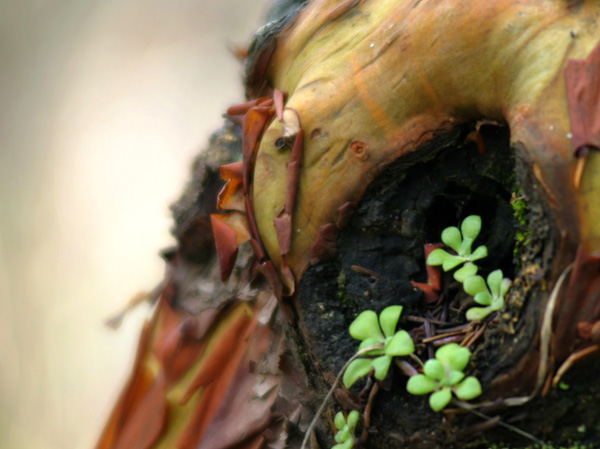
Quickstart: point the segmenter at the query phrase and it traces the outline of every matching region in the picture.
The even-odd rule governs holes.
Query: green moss
[[[523,196],[520,188],[516,186],[512,194],[512,198],[510,202],[513,212],[513,216],[517,224],[515,235],[515,244],[513,252],[513,256],[515,257],[517,265],[520,265],[519,255],[523,247],[525,247],[531,243],[531,231],[528,226],[526,218],[529,212],[528,205],[524,196]]]
[[[345,273],[343,269],[341,269],[337,278],[337,283],[338,289],[336,293],[336,296],[340,299],[341,299],[343,303],[348,303],[349,299],[347,298],[346,291],[346,278]]]

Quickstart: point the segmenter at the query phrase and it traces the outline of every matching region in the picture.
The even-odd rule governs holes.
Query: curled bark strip
[[[432,304],[438,301],[439,297],[439,290],[434,289],[431,285],[424,283],[419,283],[414,281],[410,281],[411,285],[416,288],[417,288],[423,292],[423,300],[428,304]]]
[[[265,277],[273,289],[273,293],[280,303],[283,296],[283,286],[276,270],[271,261],[267,260],[261,264],[259,270]]]
[[[274,222],[275,231],[279,240],[280,252],[282,256],[286,255],[290,250],[291,245],[292,223],[292,217],[288,214],[284,212],[281,216],[274,218],[273,222]]]
[[[587,156],[588,147],[600,148],[600,42],[585,60],[573,59],[569,60],[565,69],[565,78],[572,137],[572,145],[577,157]]]
[[[243,124],[242,149],[243,157],[243,178],[244,194],[247,195],[253,166],[254,156],[259,144],[263,131],[270,120],[271,116],[270,108],[263,106],[256,106],[248,111],[244,117]]]
[[[240,104],[229,107],[226,112],[228,116],[240,116],[244,115],[252,108],[268,100],[268,97],[260,97]]]
[[[290,296],[294,294],[295,290],[295,278],[293,274],[285,257],[284,256],[282,267],[282,281],[284,289],[283,288],[282,294],[285,296]]]
[[[260,139],[266,126],[271,119],[272,113],[270,106],[273,101],[267,100],[248,110],[243,121],[242,152],[243,157],[242,166],[242,178],[243,192],[245,200],[245,205],[251,237],[251,244],[257,258],[261,263],[265,258],[265,254],[256,223],[253,205],[250,197],[249,190],[254,162],[254,157],[259,145]]]
[[[140,430],[140,424],[132,421],[139,421],[140,407],[154,405],[153,401],[147,402],[146,397],[157,379],[145,365],[144,361],[151,349],[151,336],[156,320],[156,315],[153,320],[145,323],[140,336],[131,375],[115,406],[98,442],[95,449],[111,449],[125,445],[120,442],[125,439],[125,435],[129,435],[128,439],[139,433],[139,439],[134,442],[136,443],[150,439],[146,444],[150,446],[154,440],[158,438],[162,432],[162,424],[152,432],[151,438],[144,426]],[[161,415],[166,409],[166,403],[163,401],[158,403]],[[139,432],[143,429],[143,433]]]
[[[245,310],[235,313],[227,327],[226,332],[230,337],[229,339],[224,335],[219,338],[215,346],[211,348],[207,348],[200,363],[202,367],[193,380],[180,400],[178,405],[184,405],[198,389],[211,383],[219,377],[222,371],[223,366],[226,366],[228,360],[236,350],[239,345],[239,341],[244,341],[244,338],[239,338],[240,334],[247,334],[251,333],[253,329],[252,325],[254,322],[249,310]]]
[[[336,240],[339,230],[334,224],[331,223],[320,226],[316,239],[310,251],[310,261],[313,266],[320,261],[333,256],[336,251]]]
[[[300,169],[302,163],[303,145],[303,133],[301,129],[297,133],[292,149],[289,162],[287,167],[288,173],[288,177],[286,189],[286,196],[285,211],[291,215],[294,207],[298,188],[298,184]]]
[[[262,246],[260,242],[253,238],[251,238],[250,243],[254,253],[256,257],[259,262],[263,261],[266,257],[266,255]]]
[[[227,181],[231,179],[241,179],[243,171],[243,162],[236,162],[228,164],[221,165],[220,169],[220,173],[223,180]]]
[[[229,277],[234,267],[238,249],[238,239],[236,231],[222,220],[222,215],[213,214],[211,217],[211,223],[212,225],[220,271],[221,280],[226,281]]]
[[[274,89],[273,94],[273,100],[277,118],[280,122],[283,121],[283,110],[284,100],[287,93],[282,91],[278,89]]]
[[[236,235],[236,243],[238,246],[250,240],[251,236],[248,223],[247,216],[242,213],[234,211],[222,214],[213,214],[212,216],[216,219],[221,221],[235,231]]]
[[[217,208],[220,210],[236,210],[242,212],[246,212],[245,201],[242,191],[242,184],[243,162],[238,162],[221,166],[220,170],[222,179],[227,182],[219,193],[217,200]]]
[[[426,265],[426,269],[428,277],[428,284],[435,290],[439,292],[441,288],[441,268],[438,266]],[[442,248],[444,246],[440,243],[435,244],[424,244],[424,251],[425,259],[426,261],[430,253],[436,249]]]
[[[348,222],[352,213],[356,207],[356,203],[348,201],[338,208],[338,217],[335,224],[337,228],[342,229]]]
[[[123,431],[119,434],[118,442],[114,445],[114,449],[126,449],[138,447],[152,447],[161,436],[167,423],[167,403],[165,395],[166,388],[164,376],[160,372],[143,393],[143,397],[134,413],[130,416]]]
[[[273,219],[274,225],[280,248],[280,254],[283,256],[289,253],[291,247],[292,231],[292,215],[298,188],[298,182],[302,156],[303,136],[301,129],[296,136],[290,157],[290,161],[287,166],[288,175],[286,189],[286,198],[284,207],[279,216]]]
[[[426,269],[428,277],[428,283],[421,283],[410,281],[413,286],[422,290],[424,295],[423,297],[426,303],[429,304],[435,303],[440,297],[439,293],[441,288],[441,268],[437,266],[426,265]],[[424,247],[425,261],[433,250],[444,246],[441,244],[425,244]]]

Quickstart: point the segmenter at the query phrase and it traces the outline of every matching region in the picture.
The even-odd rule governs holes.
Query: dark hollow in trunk
[[[449,272],[445,274],[441,301],[428,305],[422,299],[422,292],[411,285],[410,281],[426,282],[423,244],[439,242],[442,229],[458,224],[470,214],[482,216],[482,232],[475,244],[488,246],[489,256],[478,262],[483,277],[496,268],[515,281],[507,298],[506,310],[498,315],[471,349],[474,354],[469,370],[482,381],[485,400],[528,394],[536,374],[528,360],[537,360],[541,316],[547,295],[545,283],[549,276],[557,240],[554,229],[539,197],[528,166],[510,146],[508,128],[485,125],[479,129],[485,147],[464,141],[472,127],[458,127],[448,135],[439,136],[417,152],[390,165],[372,184],[337,239],[337,255],[309,268],[300,282],[296,302],[299,320],[296,338],[301,359],[313,385],[324,395],[338,371],[357,349],[359,343],[348,334],[348,326],[361,311],[369,309],[378,313],[388,305],[403,305],[403,317],[414,316],[444,321],[444,325],[431,325],[434,332],[466,323],[464,313],[472,303]],[[406,377],[393,368],[375,397],[366,448],[417,448],[486,447],[499,442],[526,445],[528,440],[501,427],[484,424],[481,418],[465,412],[434,413],[429,407],[426,396],[412,396],[406,392]],[[597,433],[598,412],[589,410],[589,397],[595,397],[600,387],[597,376],[585,378],[584,364],[564,379],[570,390],[552,390],[546,397],[512,409],[484,410],[492,419],[497,417],[544,440],[565,443],[569,440],[582,440]],[[319,435],[325,448],[334,445],[328,422],[338,410],[364,406],[368,395],[366,381],[361,381],[348,391],[342,386],[336,392],[338,403],[331,404],[322,420]],[[425,336],[425,325],[401,317],[399,327],[410,331],[413,337]],[[422,361],[432,357],[434,348],[421,345],[416,348]]]

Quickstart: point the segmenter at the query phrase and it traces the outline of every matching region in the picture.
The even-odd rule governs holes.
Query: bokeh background
[[[271,0],[1,0],[0,5],[0,449],[92,448],[130,369],[139,329],[148,309],[142,306],[126,317],[120,329],[114,332],[103,325],[104,319],[120,309],[138,291],[151,289],[163,276],[163,263],[157,255],[160,249],[172,245],[168,205],[177,198],[187,181],[191,160],[203,148],[210,133],[222,123],[221,115],[228,106],[243,100],[241,66],[229,49],[247,44],[254,30],[261,24]]]

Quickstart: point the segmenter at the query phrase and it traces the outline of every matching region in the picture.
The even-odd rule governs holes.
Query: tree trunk
[[[599,142],[599,66],[600,7],[592,2],[547,1],[542,5],[508,1],[473,2],[469,9],[457,2],[279,1],[268,26],[256,36],[248,60],[247,89],[254,102],[229,110],[229,118],[194,165],[192,181],[173,209],[178,247],[164,254],[169,272],[158,290],[156,315],[143,332],[133,374],[97,448],[145,447],[220,448],[302,447],[327,448],[335,444],[338,411],[361,413],[355,436],[339,447],[377,448],[530,447],[535,443],[577,447],[597,447],[600,391],[598,348],[600,311]],[[474,214],[482,218],[477,244],[486,246],[488,257],[476,262],[482,276],[499,269],[513,281],[501,309],[473,322],[464,317],[475,301],[451,271],[441,272],[440,288],[431,281],[436,269],[426,263],[425,244],[439,243],[442,232]],[[403,306],[398,328],[408,331],[416,347],[413,356],[395,357],[390,370],[378,381],[372,371],[348,389],[334,379],[359,346],[347,330],[365,309],[379,313],[390,305]],[[426,397],[409,394],[406,381],[443,345],[453,342],[469,348],[472,354],[464,374],[478,378],[484,393],[468,403],[455,400],[441,412],[431,410]],[[332,387],[334,400],[325,399]]]

